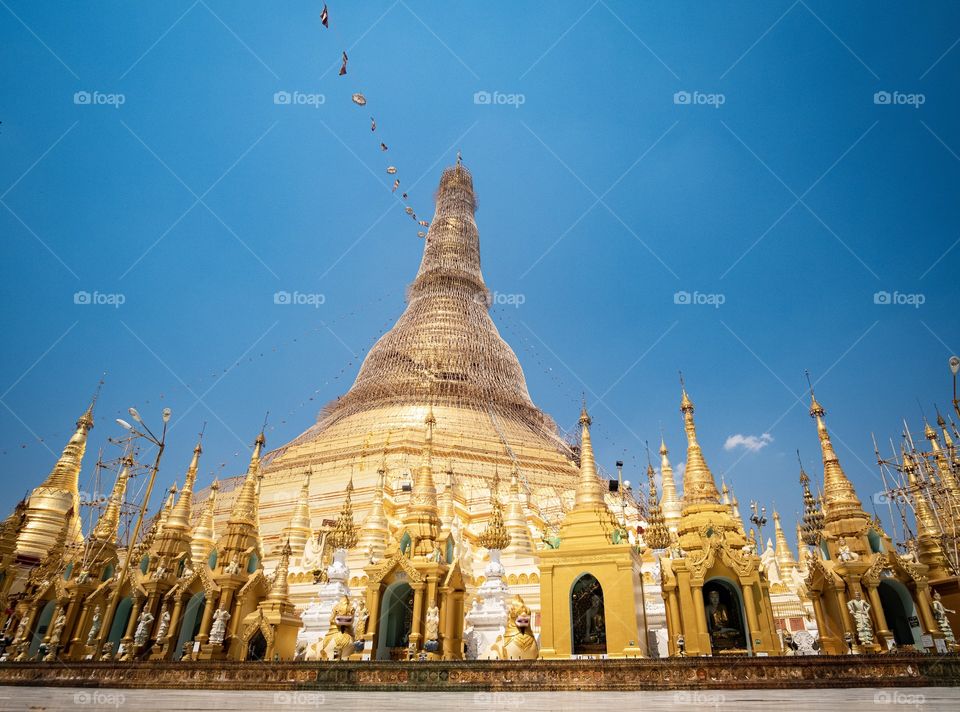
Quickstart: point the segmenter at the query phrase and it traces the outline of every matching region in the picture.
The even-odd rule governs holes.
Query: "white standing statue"
[[[220,608],[214,614],[213,621],[209,638],[210,645],[222,645],[225,637],[227,624],[232,615],[226,609]]]
[[[91,626],[86,641],[86,645],[92,646],[99,633],[102,623],[102,617],[101,608],[98,604],[94,610]]]
[[[770,584],[782,584],[782,580],[772,540],[768,539],[766,548],[761,557],[761,563],[765,571]]]
[[[858,639],[861,645],[871,646],[874,642],[874,637],[870,617],[870,612],[871,608],[870,604],[863,600],[859,590],[854,598],[847,603],[848,610],[854,619]]]
[[[938,592],[934,592],[934,600],[932,606],[934,616],[944,636],[945,641],[949,649],[954,650],[958,646],[951,626],[947,617],[946,613],[955,613],[956,611],[946,608],[941,601],[941,594]]]
[[[439,608],[432,604],[426,611],[425,638],[426,641],[437,641],[439,638]]]
[[[141,647],[147,644],[149,636],[150,626],[156,618],[145,608],[138,619],[138,623],[134,635],[134,647]]]
[[[166,607],[166,603],[165,602],[161,609],[160,620],[155,638],[159,641],[161,641],[166,637],[169,627],[171,616]]]

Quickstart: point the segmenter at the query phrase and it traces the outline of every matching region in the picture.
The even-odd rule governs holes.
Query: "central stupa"
[[[436,421],[431,449],[436,481],[441,490],[453,483],[453,507],[464,525],[481,529],[489,510],[489,486],[497,472],[505,481],[514,470],[527,493],[527,509],[535,524],[541,516],[549,521],[560,514],[559,496],[575,487],[577,472],[572,449],[558,434],[554,422],[531,402],[522,368],[510,346],[502,339],[489,314],[491,300],[481,272],[479,235],[475,220],[476,199],[470,172],[460,164],[443,171],[436,197],[435,214],[426,235],[422,262],[408,293],[406,309],[395,325],[377,341],[366,357],[351,390],[322,409],[317,422],[297,438],[270,453],[265,460],[260,516],[267,551],[276,550],[281,530],[288,524],[309,471],[309,504],[314,527],[335,516],[351,476],[358,521],[362,523],[371,506],[381,470],[385,471],[388,515],[404,505],[403,483],[409,483],[425,446],[424,422],[431,408]]]

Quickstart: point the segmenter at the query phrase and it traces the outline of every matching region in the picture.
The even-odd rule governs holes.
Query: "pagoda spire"
[[[199,465],[199,459],[202,452],[202,446],[199,439],[193,451],[192,458],[186,473],[183,486],[180,492],[178,500],[170,512],[165,523],[165,529],[183,532],[189,532],[192,515],[192,508],[193,492]]]
[[[602,485],[597,473],[590,432],[591,419],[584,403],[582,407],[579,419],[581,431],[580,474],[576,490],[574,509],[604,507],[605,504]]]
[[[384,511],[384,497],[386,474],[386,464],[384,461],[378,471],[377,482],[375,486],[371,508],[362,526],[358,543],[371,559],[378,560],[382,557],[386,547],[390,530],[389,522]]]
[[[815,420],[821,448],[824,471],[824,490],[823,488],[825,524],[829,526],[842,520],[860,520],[864,525],[869,524],[870,518],[864,511],[852,484],[844,473],[834,449],[827,429],[824,422],[825,411],[816,398],[811,387],[811,402],[810,415]]]
[[[289,523],[281,533],[282,538],[288,543],[295,556],[299,557],[303,555],[305,546],[312,532],[309,497],[312,473],[312,469],[308,469],[306,473]]]
[[[491,488],[491,514],[483,530],[478,537],[479,544],[489,550],[505,550],[511,543],[511,536],[504,523],[503,511],[498,492],[499,486],[499,478],[496,473]]]
[[[682,505],[677,493],[673,470],[668,457],[669,453],[662,434],[659,452],[661,459],[661,483],[662,491],[660,503],[669,531],[677,531],[681,513]]]
[[[684,486],[683,503],[684,507],[701,504],[709,504],[714,505],[720,503],[720,495],[717,490],[713,476],[703,456],[697,437],[696,428],[693,415],[694,411],[694,406],[682,383],[681,411],[684,419],[684,426],[688,442],[686,467],[684,475]]]
[[[349,550],[355,546],[358,538],[356,525],[354,525],[352,505],[353,480],[351,476],[346,488],[344,500],[332,531],[330,535],[332,544],[335,549]]]
[[[76,428],[51,471],[41,485],[35,488],[28,499],[23,527],[17,539],[16,555],[29,559],[41,559],[51,550],[63,529],[69,529],[67,541],[71,543],[79,537],[79,475],[87,444],[88,432],[94,425],[93,413],[96,400],[95,395],[89,406],[76,422]]]
[[[945,489],[956,496],[960,493],[960,485],[951,468],[948,455],[940,446],[937,432],[925,421],[925,437],[929,441],[938,476]],[[943,422],[943,430],[946,440],[950,437]],[[938,416],[938,425],[943,421],[942,416]],[[948,450],[952,448],[952,441],[949,441]]]
[[[191,538],[191,558],[195,565],[205,562],[216,541],[214,526],[214,516],[217,493],[219,489],[219,484],[215,479],[210,486],[208,496]]]
[[[655,479],[655,471],[649,460],[649,449],[647,449],[648,465],[647,469],[649,496],[648,501],[647,527],[643,535],[645,543],[652,549],[660,550],[668,548],[670,542],[670,534],[667,528],[661,507],[657,498],[657,491]]]
[[[519,481],[519,474],[515,465],[512,472],[505,522],[511,541],[509,547],[511,552],[527,554],[533,553],[534,547],[523,506]]]
[[[289,586],[288,581],[289,565],[291,553],[291,544],[288,538],[282,548],[280,554],[280,559],[276,568],[267,598],[270,601],[275,601],[285,603],[289,601]]]
[[[265,444],[265,433],[261,430],[254,442],[253,450],[246,475],[232,509],[228,524],[255,525],[257,520],[258,499],[261,452]]]
[[[781,524],[781,519],[779,513],[775,510],[773,514],[775,531],[775,552],[777,561],[782,575],[785,576],[787,571],[797,568],[797,564]]]
[[[926,537],[939,538],[941,534],[931,505],[928,501],[918,475],[917,465],[909,452],[902,451],[902,467],[908,479],[908,484],[912,498],[918,537]]]
[[[433,429],[436,423],[431,404],[425,422],[426,432],[421,464],[417,471],[413,484],[410,503],[404,516],[403,523],[416,544],[414,550],[415,555],[426,557],[433,553],[440,529],[440,525],[436,486],[433,477],[432,453],[433,441]]]
[[[103,513],[99,519],[90,537],[101,542],[113,543],[117,536],[121,510],[126,492],[126,488],[129,476],[129,469],[133,464],[133,458],[127,454],[122,460],[121,467]]]

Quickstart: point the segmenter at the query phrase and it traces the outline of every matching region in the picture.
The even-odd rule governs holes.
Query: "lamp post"
[[[762,549],[763,543],[763,527],[767,524],[768,520],[765,515],[766,511],[765,505],[764,507],[759,506],[758,502],[754,500],[750,504],[752,511],[752,515],[750,516],[750,520],[758,529],[760,540],[760,544],[759,548]]]
[[[171,415],[171,408],[164,408],[162,412],[163,427],[159,439],[147,426],[136,409],[132,407],[127,409],[137,426],[119,418],[115,421],[122,427],[130,432],[132,436],[146,439],[157,447],[157,453],[151,469],[148,481],[132,535],[128,542],[123,564],[119,572],[117,581],[112,595],[97,640],[95,653],[99,653],[104,638],[112,626],[122,588],[125,581],[135,545],[138,539],[164,449],[166,432]]]

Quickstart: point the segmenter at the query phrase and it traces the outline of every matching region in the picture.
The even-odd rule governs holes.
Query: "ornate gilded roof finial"
[[[499,487],[499,474],[495,467],[494,480],[491,487],[491,515],[486,526],[479,536],[478,541],[483,548],[501,550],[506,549],[511,542],[511,538],[504,524],[503,513],[498,491]]]
[[[902,449],[902,469],[907,476],[917,527],[917,537],[928,537],[939,538],[941,533],[931,506],[918,476],[918,468],[910,453]]]
[[[687,394],[681,372],[681,386],[682,390],[681,407],[688,444],[686,468],[684,475],[684,486],[683,501],[684,507],[699,504],[720,504],[720,495],[717,490],[713,476],[704,458],[698,441],[694,419],[694,404]]]
[[[102,542],[114,543],[117,536],[121,510],[125,496],[129,473],[129,469],[133,464],[133,458],[129,455],[125,455],[122,460],[122,464],[105,509],[92,533],[92,538]]]
[[[661,427],[661,441],[659,451],[661,459],[661,486],[662,490],[660,504],[669,528],[675,529],[679,521],[682,507],[677,491],[672,467],[668,457],[669,452],[667,448]]]
[[[581,426],[581,435],[580,472],[575,497],[575,508],[587,507],[592,508],[605,506],[602,485],[597,473],[590,432],[591,420],[584,403],[582,407],[579,422]]]
[[[193,531],[191,539],[191,558],[195,565],[205,562],[216,541],[214,527],[214,519],[216,499],[219,488],[218,480],[214,479],[209,488],[208,496],[196,526]]]
[[[665,522],[662,510],[658,500],[654,469],[651,462],[649,447],[645,441],[648,464],[647,470],[648,482],[648,504],[647,527],[643,534],[644,540],[650,548],[658,550],[666,549],[670,543],[670,534]]]
[[[819,543],[822,533],[824,521],[822,506],[813,496],[809,486],[810,479],[804,469],[798,449],[797,454],[800,470],[799,479],[803,492],[804,511],[801,522],[798,526],[802,531],[803,541],[809,546],[814,547]]]
[[[306,543],[312,532],[309,500],[311,479],[313,472],[313,467],[306,469],[303,482],[289,523],[284,529],[282,534],[286,539],[297,557],[302,556]]]
[[[330,535],[332,544],[335,549],[349,550],[357,544],[358,532],[353,520],[352,503],[353,481],[352,474],[347,485],[345,498],[334,527]]]
[[[773,515],[775,530],[775,550],[776,558],[783,573],[788,569],[793,569],[798,567],[786,538],[781,523],[781,517],[775,508]]]

